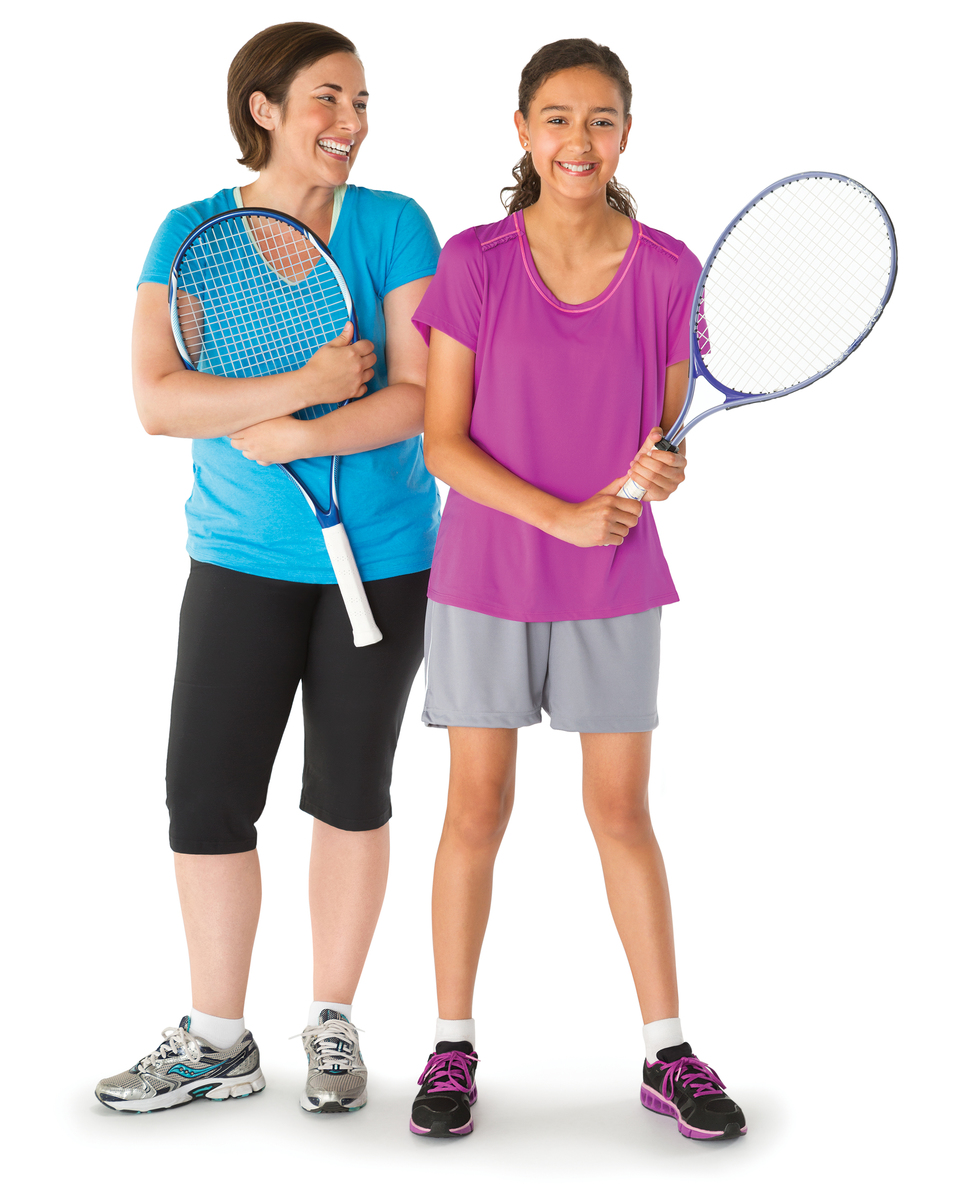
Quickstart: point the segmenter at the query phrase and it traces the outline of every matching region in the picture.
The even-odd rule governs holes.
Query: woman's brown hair
[[[257,124],[250,111],[249,98],[256,91],[262,92],[270,103],[284,107],[292,80],[302,70],[322,58],[335,53],[348,52],[356,55],[356,48],[350,40],[330,27],[308,22],[288,22],[266,28],[250,39],[235,56],[228,71],[227,103],[231,130],[242,152],[238,162],[254,171],[260,171],[270,162],[270,132]]]
[[[530,108],[537,91],[548,78],[563,70],[586,66],[596,69],[617,85],[623,102],[625,120],[630,114],[632,91],[628,73],[619,57],[610,49],[585,38],[561,39],[541,47],[522,70],[517,104],[525,120],[529,119]],[[501,190],[501,200],[510,214],[534,204],[540,197],[541,181],[528,150],[512,169],[515,185]],[[636,204],[629,190],[612,178],[606,185],[606,197],[608,205],[631,218],[636,216]]]

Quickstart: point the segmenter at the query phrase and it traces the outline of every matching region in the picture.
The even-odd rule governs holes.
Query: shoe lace
[[[197,1038],[184,1028],[176,1027],[168,1027],[163,1030],[163,1040],[158,1048],[142,1058],[137,1066],[140,1071],[153,1069],[158,1062],[172,1056],[184,1057],[193,1062],[199,1061],[203,1052]]]
[[[666,1065],[661,1085],[663,1096],[667,1099],[672,1099],[677,1085],[687,1089],[697,1098],[708,1095],[723,1095],[725,1086],[715,1071],[695,1056],[681,1058],[672,1063]]]
[[[343,1019],[332,1018],[320,1025],[306,1027],[301,1035],[305,1049],[314,1053],[317,1057],[319,1071],[335,1071],[347,1069],[355,1065],[354,1057],[357,1039],[357,1028]]]
[[[429,1092],[454,1091],[468,1091],[473,1086],[470,1071],[470,1064],[476,1064],[479,1060],[476,1052],[468,1054],[457,1050],[434,1054],[429,1060],[418,1081],[418,1085],[429,1082]]]

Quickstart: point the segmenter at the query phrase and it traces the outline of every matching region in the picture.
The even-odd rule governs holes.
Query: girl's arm
[[[424,450],[427,469],[468,498],[524,521],[557,538],[582,547],[619,545],[639,519],[642,503],[615,495],[626,477],[614,481],[600,493],[581,503],[568,503],[519,478],[483,451],[469,436],[474,394],[475,354],[453,338],[433,328],[427,375]]]
[[[333,403],[364,394],[376,359],[371,341],[348,344],[351,330],[318,351],[302,369],[281,375],[246,379],[224,378],[187,370],[180,359],[171,329],[166,287],[157,283],[143,283],[138,290],[133,336],[133,388],[141,421],[148,433],[191,438],[212,438],[228,435],[251,424],[290,413],[312,404]]]
[[[388,386],[375,392],[360,403],[351,404],[318,419],[304,422],[288,416],[260,423],[235,433],[231,445],[262,465],[315,456],[352,454],[399,442],[418,435],[423,431],[424,395],[427,367],[427,348],[412,322],[413,315],[429,285],[431,276],[402,285],[384,297]]]
[[[662,426],[652,430],[629,466],[629,476],[647,490],[643,500],[660,501],[667,499],[683,481],[687,461],[685,455],[685,440],[679,445],[677,453],[655,450],[655,445],[664,435],[664,430],[669,430],[680,413],[687,390],[689,362],[685,360],[666,368]]]

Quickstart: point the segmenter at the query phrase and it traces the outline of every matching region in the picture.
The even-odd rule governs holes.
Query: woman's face
[[[321,58],[296,75],[290,85],[284,110],[268,102],[261,92],[252,94],[250,104],[254,119],[271,131],[271,156],[267,169],[293,173],[307,181],[335,186],[345,182],[367,131],[367,92],[362,64],[352,53],[342,52]]]
[[[631,121],[624,113],[623,99],[616,82],[592,67],[578,67],[562,71],[550,77],[540,86],[531,103],[528,120],[518,110],[515,119],[522,146],[530,151],[543,188],[552,190],[565,198],[582,201],[605,195],[606,184],[615,174],[621,151],[626,143]]]

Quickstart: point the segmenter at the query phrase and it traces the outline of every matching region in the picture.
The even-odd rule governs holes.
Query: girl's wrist
[[[555,530],[561,521],[565,510],[569,507],[568,503],[548,494],[544,493],[541,511],[532,523],[543,532],[551,536],[556,536]]]

